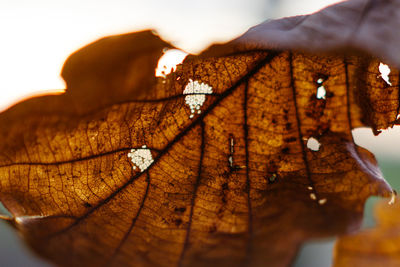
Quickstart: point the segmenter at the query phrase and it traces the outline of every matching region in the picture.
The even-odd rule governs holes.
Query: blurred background
[[[59,75],[64,61],[74,51],[87,44],[107,35],[125,33],[149,28],[156,29],[162,37],[188,53],[197,53],[213,42],[223,42],[239,36],[250,27],[269,19],[311,13],[339,1],[331,0],[304,0],[300,1],[280,0],[206,0],[199,1],[179,0],[162,1],[158,0],[141,1],[137,0],[88,0],[84,1],[72,0],[0,0],[0,112],[19,100],[35,95],[62,91],[66,86]],[[375,138],[369,129],[355,129],[354,134],[357,143],[365,147],[376,154],[386,178],[394,188],[399,189],[399,181],[396,185],[396,175],[400,172],[400,153],[398,153],[400,132],[398,127],[387,131]],[[0,221],[0,266],[51,266],[39,259],[30,252],[11,229],[4,223]],[[331,265],[333,239],[310,242],[304,245],[296,261],[295,266],[322,267]],[[376,199],[370,199],[367,204],[365,223],[365,227],[371,227],[374,223],[370,210]]]

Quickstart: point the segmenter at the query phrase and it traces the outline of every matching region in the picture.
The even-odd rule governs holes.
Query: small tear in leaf
[[[233,157],[231,156],[230,155],[228,159],[229,163],[229,165],[232,169],[233,167]]]
[[[141,147],[143,148],[135,149],[131,149],[130,153],[128,153],[128,156],[131,160],[134,165],[133,168],[135,171],[137,167],[139,168],[141,172],[145,171],[154,161],[150,150],[145,145]]]
[[[327,199],[325,198],[318,200],[318,204],[323,205],[327,202]]]
[[[234,171],[245,168],[245,166],[241,166],[237,165],[234,164],[234,147],[235,143],[234,142],[234,138],[232,134],[230,134],[230,140],[229,144],[230,148],[230,151],[228,159],[229,167],[231,171]],[[192,119],[192,116],[191,117]]]
[[[186,104],[190,107],[191,113],[190,118],[193,118],[196,111],[199,115],[201,112],[200,108],[204,103],[206,99],[206,94],[212,94],[212,87],[204,83],[199,83],[198,81],[194,81],[190,79],[184,90],[183,94],[186,95],[185,100]]]
[[[391,71],[389,66],[385,64],[381,63],[380,62],[379,69],[380,73],[381,73],[380,77],[390,86],[392,86],[392,84],[389,79],[389,75]]]
[[[323,87],[322,85],[318,87],[317,90],[316,98],[319,99],[326,99],[326,88],[325,90],[324,85]]]
[[[308,139],[307,144],[307,148],[308,148],[313,151],[319,151],[321,145],[318,140],[312,137]]]
[[[230,168],[232,169],[234,167],[233,163],[234,163],[233,157],[234,151],[234,139],[232,134],[230,134],[230,154],[228,159]]]
[[[389,205],[393,205],[395,203],[397,195],[397,193],[394,189],[392,192],[390,201],[388,203]]]
[[[156,77],[165,77],[172,72],[176,70],[177,65],[181,64],[185,58],[188,54],[178,49],[167,49],[164,53],[160,58],[155,73]]]

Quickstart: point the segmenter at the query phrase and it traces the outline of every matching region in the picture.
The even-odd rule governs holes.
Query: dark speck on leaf
[[[294,142],[298,139],[295,137],[288,137],[290,138],[285,138],[284,141],[288,143],[293,142]]]
[[[329,91],[327,91],[326,94],[326,98],[330,98],[334,97],[334,93]]]
[[[176,207],[175,210],[176,213],[184,213],[186,211],[186,207],[182,207],[180,208]]]
[[[180,226],[182,224],[182,220],[181,219],[177,219],[174,221],[176,226]]]
[[[228,190],[229,188],[228,184],[227,183],[223,183],[222,186],[223,191],[224,190]]]
[[[209,230],[209,233],[213,233],[216,232],[217,228],[216,225],[212,225]]]
[[[277,181],[278,177],[279,176],[275,173],[271,173],[273,174],[270,174],[267,178],[269,184],[275,183]]]

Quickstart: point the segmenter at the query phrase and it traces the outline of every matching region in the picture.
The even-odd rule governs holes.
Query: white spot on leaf
[[[381,76],[384,81],[385,79],[385,81],[388,85],[392,86],[391,82],[389,80],[389,75],[391,71],[389,66],[385,64],[381,63],[380,62],[379,68],[380,74],[381,72],[380,78]]]
[[[307,148],[308,148],[313,151],[319,151],[321,145],[318,141],[318,140],[312,137],[308,139],[307,144]]]
[[[145,171],[154,161],[150,150],[145,145],[141,147],[143,148],[135,149],[131,149],[130,153],[128,153],[128,156],[131,160],[134,165],[133,167],[134,171],[137,167],[139,168],[141,172]]]
[[[190,118],[193,118],[196,111],[199,115],[201,112],[200,108],[204,103],[206,99],[206,94],[212,94],[212,87],[204,83],[199,83],[198,81],[194,81],[190,79],[189,78],[189,82],[186,86],[184,90],[183,94],[186,95],[185,100],[186,104],[190,107],[191,113]]]

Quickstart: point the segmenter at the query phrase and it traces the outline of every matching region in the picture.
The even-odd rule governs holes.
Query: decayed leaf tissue
[[[400,34],[400,1],[352,0],[329,7],[315,14],[267,22],[256,26],[237,39],[227,43],[212,46],[198,56],[189,55],[177,69],[164,77],[155,77],[155,69],[163,51],[174,47],[149,31],[104,38],[74,53],[66,62],[62,74],[67,84],[66,94],[30,98],[0,114],[0,200],[13,216],[6,218],[38,254],[61,266],[289,266],[302,243],[312,238],[342,235],[357,231],[360,225],[365,201],[371,195],[390,197],[394,193],[381,174],[372,154],[354,144],[351,129],[361,126],[371,127],[377,135],[380,130],[398,124],[399,102]],[[347,266],[352,245],[359,247],[363,242],[355,242],[346,237],[338,243],[335,266]],[[385,81],[378,70],[382,62],[390,65],[389,82]],[[381,260],[386,263],[394,253],[386,253]],[[392,217],[391,226],[400,222],[397,215]],[[362,266],[375,263],[367,260]]]

